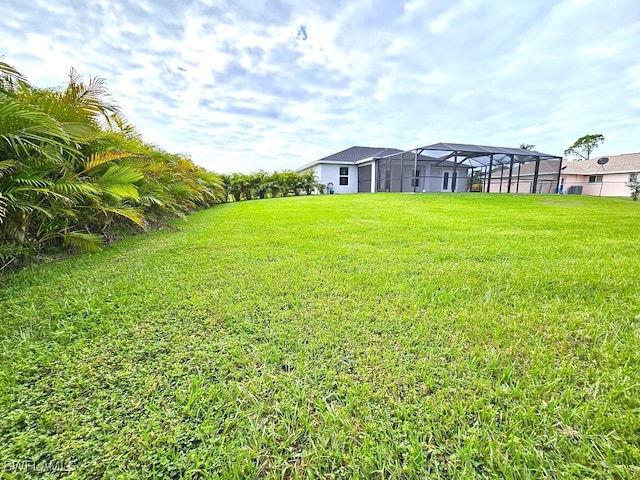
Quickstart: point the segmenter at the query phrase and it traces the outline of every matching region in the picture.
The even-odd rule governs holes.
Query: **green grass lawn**
[[[59,260],[0,277],[0,478],[443,478],[640,478],[640,281],[638,260],[640,205],[628,200],[572,196],[531,196],[467,194],[363,194],[288,198],[227,204],[189,216],[179,229],[126,239],[102,253]],[[72,462],[72,472],[51,472],[56,467]]]

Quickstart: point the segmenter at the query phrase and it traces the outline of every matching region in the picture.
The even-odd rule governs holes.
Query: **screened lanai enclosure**
[[[377,192],[466,192],[464,191],[515,193],[554,193],[558,191],[562,164],[562,157],[516,148],[461,144],[439,143],[376,158],[371,165],[362,166],[358,168],[359,191],[373,191],[366,188],[373,183]]]

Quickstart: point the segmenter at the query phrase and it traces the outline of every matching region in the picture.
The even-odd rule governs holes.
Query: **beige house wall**
[[[516,176],[513,176],[511,184],[511,189],[510,193],[514,193],[527,194],[532,193],[533,180],[531,176],[521,177],[518,183]],[[539,193],[556,193],[556,185],[557,176],[543,175],[538,176],[537,191]],[[502,187],[500,185],[500,178],[493,177],[491,183],[490,193],[507,193],[508,187],[508,177],[503,178]]]
[[[576,175],[566,174],[562,175],[564,182],[564,191],[568,191],[569,187],[576,185],[583,187],[582,194],[596,196],[629,196],[629,189],[627,185],[630,173],[604,173],[602,183],[589,183],[589,175]]]

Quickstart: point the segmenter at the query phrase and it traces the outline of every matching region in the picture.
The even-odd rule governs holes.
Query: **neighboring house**
[[[333,184],[334,193],[385,192],[434,192],[451,191],[462,192],[467,191],[467,166],[457,165],[453,162],[394,148],[381,148],[354,146],[347,149],[314,161],[298,169],[300,173],[313,171],[319,182],[325,185]]]
[[[313,171],[321,184],[332,186],[335,193],[378,192],[463,192],[468,191],[546,193],[557,191],[562,157],[516,148],[447,143],[438,143],[405,151],[392,148],[376,148],[355,146],[312,162],[300,168],[298,172]]]
[[[637,181],[640,177],[640,152],[618,155],[597,157],[589,160],[569,162],[565,163],[560,180],[560,188],[565,193],[601,196],[627,196],[631,194],[627,183]]]

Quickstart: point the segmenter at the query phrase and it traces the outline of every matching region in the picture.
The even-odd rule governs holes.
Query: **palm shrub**
[[[281,177],[282,189],[282,195],[285,197],[292,193],[296,194],[296,191],[299,187],[299,177],[297,173],[289,170],[285,170],[280,173]]]
[[[299,174],[301,181],[301,187],[307,195],[311,195],[316,190],[322,194],[324,190],[324,185],[318,182],[313,171],[309,171],[304,173]]]
[[[228,174],[223,174],[218,178],[220,178],[220,182],[222,190],[222,202],[227,203],[232,195],[231,196],[232,180],[232,176]]]
[[[251,180],[254,196],[261,199],[265,199],[269,193],[269,175],[265,171],[261,170],[251,174]]]
[[[221,176],[221,182],[223,193],[222,198],[231,198],[235,201],[246,200],[257,198],[263,199],[269,197],[273,198],[281,196],[286,197],[291,194],[300,195],[304,192],[309,195],[316,191],[323,192],[324,186],[317,181],[313,172],[299,173],[290,170],[276,171],[269,174],[261,170],[260,171],[248,174],[237,173]]]
[[[238,174],[239,181],[241,193],[245,200],[252,200],[255,186],[255,182],[250,174]]]
[[[34,87],[12,67],[0,61],[0,270],[17,258],[38,255],[50,248],[73,247],[88,251],[99,250],[105,239],[111,239],[116,231],[135,228],[144,231],[148,228],[148,219],[158,220],[167,215],[184,215],[192,210],[209,206],[224,200],[224,189],[220,177],[197,166],[188,158],[166,152],[152,145],[145,144],[134,128],[128,124],[106,90],[104,80],[92,77],[86,84],[72,69],[66,86],[62,89],[40,89]]]
[[[266,181],[266,186],[270,197],[274,198],[282,195],[282,193],[284,186],[281,174],[278,172],[273,172],[267,176]]]
[[[68,242],[84,238],[79,233],[69,229],[67,219],[74,214],[70,208],[78,197],[95,193],[94,190],[67,181],[66,176],[82,155],[77,145],[91,134],[93,125],[86,123],[79,111],[75,122],[67,122],[69,115],[55,116],[56,96],[54,91],[37,91],[13,69],[5,64],[0,64],[2,79],[0,83],[0,187],[0,261],[7,261],[21,254],[35,253],[46,240],[59,239]]]
[[[239,173],[235,173],[229,176],[229,183],[228,192],[230,196],[236,202],[241,200],[242,198],[244,175]]]

